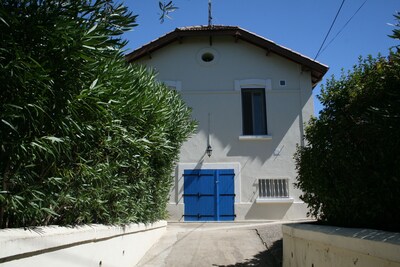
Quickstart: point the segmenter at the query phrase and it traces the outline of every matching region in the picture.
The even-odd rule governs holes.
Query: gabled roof
[[[242,40],[259,47],[265,49],[267,54],[271,52],[288,59],[301,65],[303,69],[311,71],[312,81],[313,87],[319,82],[328,70],[328,66],[321,63],[285,47],[279,45],[272,41],[262,37],[236,26],[225,26],[213,25],[211,26],[196,26],[177,28],[173,31],[141,47],[126,55],[126,59],[128,62],[132,62],[152,53],[157,50],[176,41],[182,42],[187,37],[191,37],[204,36],[208,37],[219,36],[232,36],[235,41]]]

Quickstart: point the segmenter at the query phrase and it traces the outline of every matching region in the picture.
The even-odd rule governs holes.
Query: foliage
[[[143,68],[126,64],[122,50],[126,43],[120,35],[135,26],[135,17],[123,5],[107,0],[90,1],[12,0],[0,3],[0,88],[0,228],[56,224],[151,222],[166,217],[165,211],[171,180],[171,172],[182,143],[194,129],[189,110],[176,92],[155,81],[153,73],[149,73]]]
[[[178,8],[178,7],[174,5],[172,1],[170,1],[167,3],[159,1],[159,8],[161,12],[159,20],[160,20],[160,23],[164,23],[165,19],[166,18],[172,19],[171,18],[169,15],[171,13],[177,10]]]
[[[397,22],[395,25],[392,26],[396,27],[393,29],[393,34],[388,37],[390,37],[392,38],[400,41],[400,12],[397,12],[394,16]],[[394,54],[398,56],[400,53],[400,45],[398,45],[395,47],[397,52],[398,53]]]
[[[383,57],[360,59],[359,64],[354,66],[353,70],[337,80],[333,77],[328,81],[319,98],[325,108],[320,113],[319,118],[313,118],[306,129],[305,137],[308,142],[305,147],[298,147],[295,157],[298,173],[296,186],[304,192],[301,197],[308,205],[311,211],[311,215],[322,221],[332,224],[353,227],[367,227],[394,230],[399,229],[400,221],[400,156],[400,58],[398,52],[390,54],[389,60]]]

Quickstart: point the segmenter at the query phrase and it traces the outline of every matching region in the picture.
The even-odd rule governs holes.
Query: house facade
[[[283,220],[301,219],[306,217],[307,207],[300,199],[301,191],[293,187],[296,176],[295,164],[293,157],[297,145],[302,145],[304,125],[313,114],[312,90],[327,71],[328,67],[302,55],[239,27],[229,26],[195,26],[193,27],[179,28],[137,49],[126,56],[127,62],[141,64],[156,70],[158,79],[173,89],[179,91],[188,106],[192,108],[192,116],[198,123],[198,130],[181,148],[180,159],[176,166],[174,183],[171,190],[168,208],[170,220],[181,221]]]

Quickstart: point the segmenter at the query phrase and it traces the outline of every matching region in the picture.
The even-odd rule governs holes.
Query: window
[[[242,105],[243,135],[267,135],[266,105],[265,102],[265,88],[255,89],[242,89],[241,93],[242,97]]]
[[[289,198],[289,184],[288,179],[259,179],[259,198],[265,199],[270,198]]]

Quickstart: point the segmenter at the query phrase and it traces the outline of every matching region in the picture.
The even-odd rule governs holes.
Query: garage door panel
[[[219,193],[222,194],[234,194],[234,173],[226,173],[226,172],[219,175]]]
[[[201,174],[198,179],[199,192],[200,190],[201,194],[205,194],[214,196],[215,194],[215,180],[214,175],[203,175]]]
[[[185,221],[229,221],[234,220],[234,171],[230,169],[224,170],[214,170],[205,169],[201,170],[184,170],[184,215]]]
[[[219,202],[220,216],[220,220],[234,220],[235,216],[234,211],[234,197],[230,196],[220,196]]]
[[[197,194],[199,185],[198,182],[200,180],[196,179],[198,178],[198,172],[189,171],[187,174],[185,171],[184,180],[184,190],[185,194]]]
[[[202,196],[199,198],[199,202],[200,206],[199,208],[201,216],[202,215],[206,215],[208,219],[209,218],[212,217],[214,221],[215,213],[216,213],[214,201],[214,196]]]

